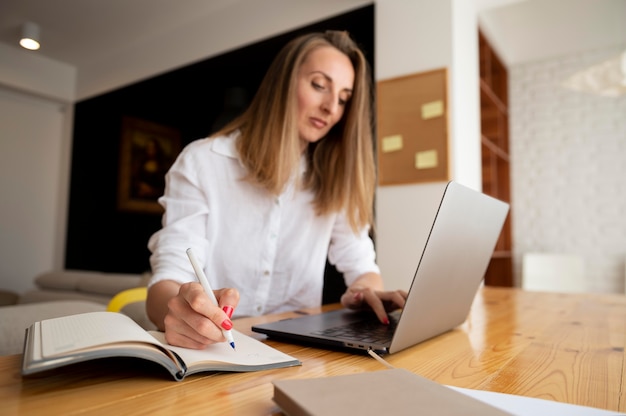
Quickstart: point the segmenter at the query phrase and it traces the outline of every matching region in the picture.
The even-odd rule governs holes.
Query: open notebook
[[[357,312],[344,309],[313,315],[253,326],[252,330],[273,337],[316,345],[362,350],[370,349],[384,353],[393,353],[450,330],[465,321],[478,288],[488,265],[509,209],[508,204],[452,181],[445,188],[425,246],[416,249],[415,255],[416,269],[404,309],[390,314],[391,325],[381,324],[372,312],[366,311]]]
[[[301,364],[298,360],[244,334],[233,330],[237,347],[236,352],[225,342],[210,345],[201,350],[190,349],[168,345],[162,332],[144,330],[128,316],[113,312],[92,312],[49,319],[33,323],[27,330],[22,365],[22,372],[25,376],[78,363],[101,359],[125,357],[151,361],[162,366],[178,381],[189,375],[201,372],[217,371],[232,372],[245,372],[287,367]]]

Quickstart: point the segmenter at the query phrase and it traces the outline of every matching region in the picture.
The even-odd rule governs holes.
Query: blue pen
[[[203,270],[200,266],[191,248],[188,248],[186,251],[195,273],[198,279],[204,290],[210,298],[214,303],[214,304],[219,306],[218,302]],[[235,349],[235,344],[233,336],[231,330],[227,330],[221,329],[224,335],[233,349]]]

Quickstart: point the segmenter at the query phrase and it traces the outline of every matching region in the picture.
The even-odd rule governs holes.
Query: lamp
[[[40,48],[39,37],[39,27],[37,24],[30,22],[25,22],[22,27],[22,35],[20,41],[20,45],[26,49],[33,50],[37,50]]]

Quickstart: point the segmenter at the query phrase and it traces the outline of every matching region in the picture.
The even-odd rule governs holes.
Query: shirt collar
[[[224,136],[219,136],[215,138],[212,142],[211,148],[214,152],[224,156],[236,159],[240,159],[236,147],[236,141],[240,134],[238,130]]]

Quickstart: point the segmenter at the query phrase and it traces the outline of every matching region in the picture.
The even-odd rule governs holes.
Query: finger
[[[363,292],[352,289],[348,289],[341,297],[340,302],[346,307],[352,309],[358,309],[362,307],[363,301]]]
[[[168,344],[173,345],[194,349],[202,349],[214,342],[205,338],[200,342],[195,339],[188,336],[180,332],[175,330],[171,327],[166,326],[165,333],[165,339]]]
[[[400,308],[404,308],[405,304],[406,304],[406,300],[408,296],[408,292],[407,292],[403,290],[396,290],[394,296],[397,296],[397,298],[394,298],[396,303]]]
[[[212,343],[220,341],[203,335],[198,332],[195,328],[186,322],[193,320],[192,316],[196,315],[199,319],[208,321],[208,319],[198,314],[187,305],[183,305],[179,300],[178,302],[170,302],[170,311],[164,319],[166,340],[169,344],[192,348],[202,348]],[[221,336],[217,332],[216,337]]]
[[[198,313],[202,313],[205,308],[207,307],[210,302],[210,300],[204,291],[203,287],[199,283],[195,282],[189,282],[191,283],[186,283],[180,286],[179,295],[172,299],[176,299],[178,298],[186,303],[191,308]]]
[[[377,293],[369,289],[362,291],[364,300],[370,307],[376,315],[381,322],[385,324],[389,324],[389,319],[384,305],[382,300]]]
[[[187,301],[196,312],[210,319],[214,324],[223,329],[229,330],[234,326],[230,319],[239,301],[239,292],[233,288],[226,288],[214,291],[214,295],[218,301],[219,305],[215,305],[212,299],[207,295],[202,286],[196,283],[191,283],[184,289],[184,295]],[[193,326],[193,323],[188,323]]]
[[[214,291],[215,295],[218,300],[219,306],[226,314],[230,319],[232,316],[234,311],[238,304],[239,300],[239,293],[236,289],[232,288],[226,288]]]
[[[239,294],[235,289],[222,289],[214,292],[217,298],[222,295],[225,299],[224,304],[225,308],[214,304],[214,303],[199,284],[190,282],[189,286],[181,290],[185,299],[192,309],[199,314],[207,318],[217,326],[227,330],[231,329],[233,325],[230,316],[232,307],[227,303],[232,303],[236,306],[238,304]],[[213,329],[205,327],[206,323],[201,320],[196,319],[192,320],[185,320],[189,325],[197,330],[202,335],[209,336],[203,329],[208,331]],[[194,316],[189,316],[190,319]]]
[[[224,325],[232,327],[232,323],[224,311],[220,310],[219,307],[212,302],[199,284],[194,283],[181,286],[180,295],[173,298],[168,302],[169,312],[164,321],[167,330],[178,333],[200,344],[206,345],[210,343],[221,342],[225,340],[219,326]]]
[[[212,340],[223,341],[225,340],[222,333],[222,329],[229,330],[233,327],[232,322],[226,311],[222,310],[219,306],[214,304],[204,292],[191,300],[190,307],[198,313],[185,316],[189,319],[184,320],[188,325],[195,329],[199,334]]]
[[[398,308],[402,308],[404,307],[407,294],[405,291],[397,290],[398,291],[382,292],[376,292],[380,299],[386,304],[387,310],[393,310]]]

